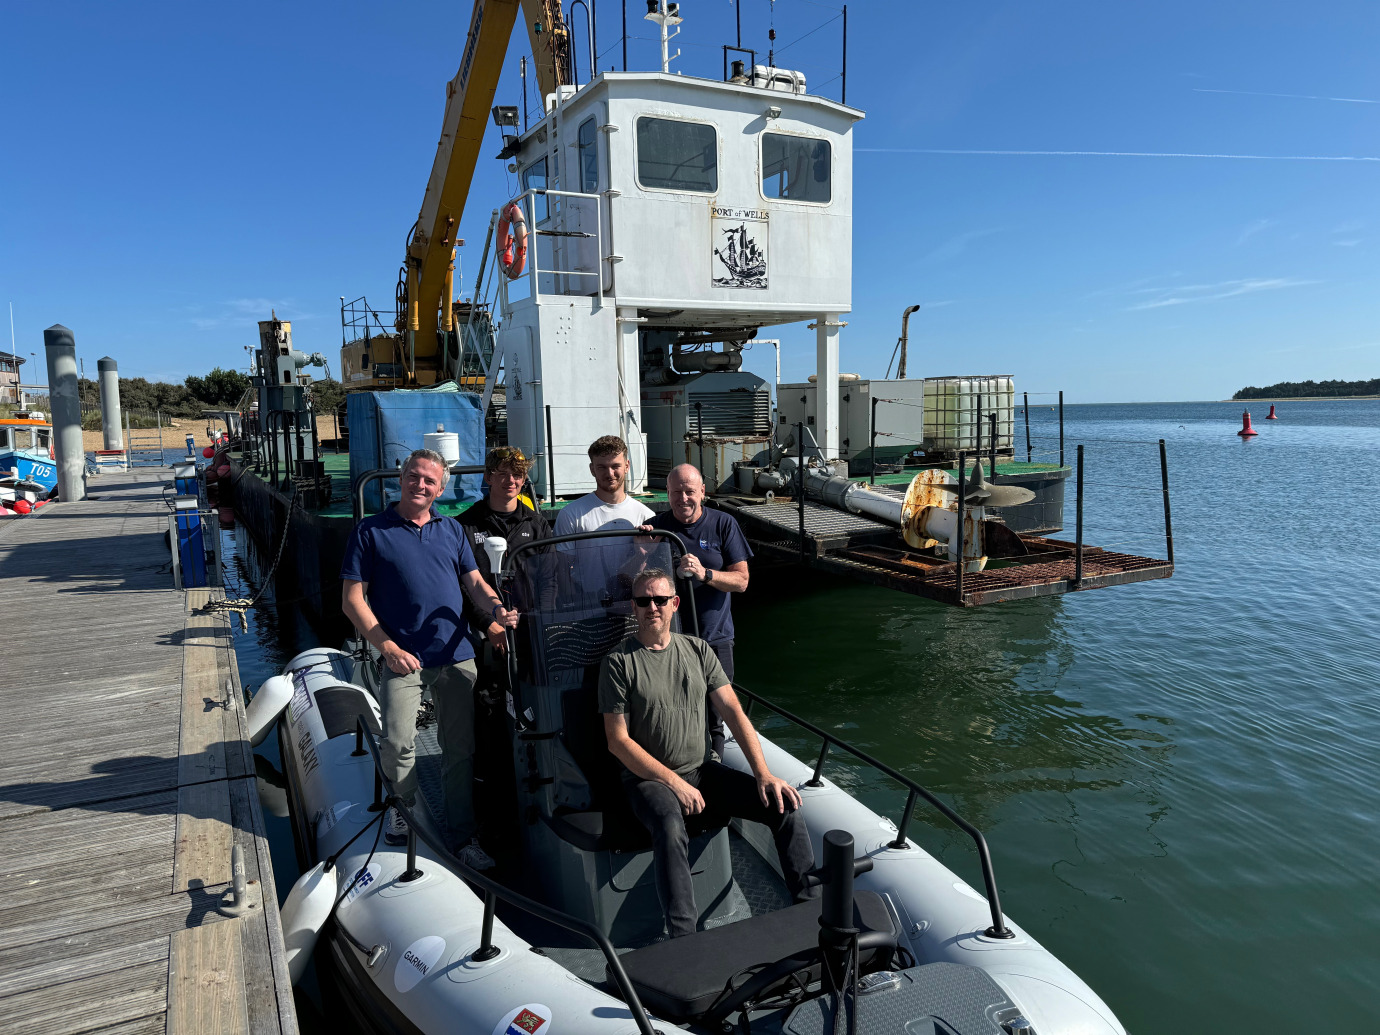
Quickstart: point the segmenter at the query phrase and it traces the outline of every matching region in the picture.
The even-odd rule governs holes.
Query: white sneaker
[[[477,871],[484,871],[494,868],[496,864],[495,860],[482,848],[477,838],[472,838],[469,842],[460,848],[456,854],[457,858],[464,864]]]
[[[408,840],[408,823],[396,809],[390,807],[387,812],[385,823],[384,839],[387,844],[397,846],[405,845]]]

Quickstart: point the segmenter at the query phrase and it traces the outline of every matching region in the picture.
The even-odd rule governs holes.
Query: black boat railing
[[[773,703],[760,695],[735,683],[733,687],[738,694],[749,698],[749,712],[753,703],[758,703],[822,740],[822,744],[812,776],[805,786],[823,787],[822,772],[831,747],[837,747],[899,783],[908,790],[906,805],[897,827],[896,837],[886,846],[892,849],[907,849],[907,831],[917,800],[922,798],[963,831],[974,841],[980,862],[993,924],[983,932],[989,937],[1003,939],[1013,938],[1014,934],[1004,923],[992,861],[984,835],[949,806],[922,786],[888,765],[840,739],[827,731]]]
[[[375,775],[375,799],[370,808],[375,812],[391,806],[404,818],[408,827],[407,867],[398,881],[406,883],[423,875],[416,865],[416,843],[419,838],[464,879],[484,891],[484,908],[480,946],[471,956],[476,962],[494,959],[501,951],[493,944],[493,927],[496,902],[500,900],[540,919],[588,939],[603,953],[608,967],[641,1035],[657,1035],[610,941],[597,926],[562,912],[512,890],[464,863],[415,821],[411,809],[395,794],[391,783],[383,773],[377,741],[361,715],[357,718],[355,754],[361,753],[366,746],[372,757]]]

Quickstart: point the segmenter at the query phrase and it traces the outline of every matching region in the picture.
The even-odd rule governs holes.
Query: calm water
[[[1380,812],[1374,787],[1380,750],[1379,561],[1373,525],[1380,508],[1380,401],[1281,404],[1281,422],[1257,421],[1258,439],[1239,440],[1240,403],[1071,406],[1066,413],[1066,443],[1086,445],[1087,540],[1132,552],[1164,555],[1156,438],[1168,440],[1177,572],[1171,580],[961,612],[899,594],[800,574],[759,578],[737,605],[739,680],[892,763],[945,797],[988,835],[1007,912],[1093,985],[1133,1033],[1304,1030],[1350,1026],[1380,999]],[[265,603],[237,644],[245,683],[257,685],[312,634],[279,627],[279,609]],[[967,840],[920,814],[912,834],[977,887],[981,881]],[[884,782],[841,761],[828,770],[880,810],[899,809],[903,796]],[[284,820],[277,822],[273,848],[281,895],[296,868]],[[1037,454],[1058,448],[1053,412],[1032,412]],[[811,759],[817,746],[767,725],[772,734]]]

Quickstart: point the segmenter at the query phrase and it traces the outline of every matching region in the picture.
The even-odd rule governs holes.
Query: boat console
[[[522,546],[508,560],[504,589],[524,617],[515,636],[511,677],[512,739],[524,864],[539,877],[547,902],[597,925],[618,944],[636,944],[661,935],[663,922],[654,880],[650,835],[632,813],[621,785],[621,766],[608,749],[597,701],[600,664],[605,655],[636,629],[631,603],[632,577],[648,567],[674,573],[680,542],[663,532],[650,536],[625,531],[545,540]],[[747,913],[730,894],[733,877],[726,826],[697,823],[692,816],[690,855],[697,903],[704,909],[700,922],[710,924],[742,918]],[[675,628],[694,627],[694,617],[682,611]]]

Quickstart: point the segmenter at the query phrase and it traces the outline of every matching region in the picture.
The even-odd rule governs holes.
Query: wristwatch
[[[705,585],[710,585],[711,583],[712,570],[705,568],[703,577],[701,581]]]

